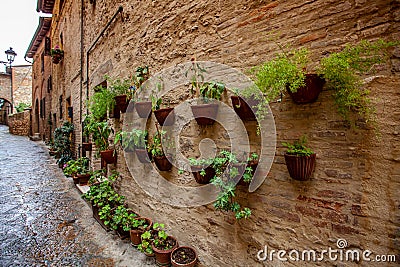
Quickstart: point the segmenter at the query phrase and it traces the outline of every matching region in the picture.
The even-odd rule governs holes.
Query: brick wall
[[[252,217],[245,221],[235,221],[232,215],[214,211],[212,205],[195,208],[180,208],[169,206],[149,197],[132,178],[126,165],[123,154],[119,152],[117,169],[123,175],[118,187],[121,194],[126,195],[128,203],[140,214],[166,224],[169,232],[178,238],[182,244],[194,246],[198,251],[202,266],[262,266],[255,256],[266,244],[270,249],[318,249],[335,248],[337,238],[345,238],[352,248],[368,249],[377,254],[398,254],[400,216],[398,191],[400,186],[399,119],[399,54],[396,50],[391,58],[391,65],[384,66],[374,79],[369,79],[367,84],[377,109],[377,125],[380,133],[377,137],[372,129],[365,127],[350,129],[335,110],[331,91],[324,89],[315,104],[296,105],[286,96],[281,103],[271,104],[277,131],[277,149],[272,168],[264,184],[254,193],[247,193],[243,187],[238,192],[240,201],[254,210]],[[90,89],[102,81],[104,73],[114,77],[126,77],[138,66],[149,65],[152,73],[175,64],[188,61],[194,56],[199,60],[208,60],[226,64],[244,71],[269,59],[278,51],[275,43],[270,41],[268,33],[276,32],[279,42],[297,47],[306,47],[311,50],[313,63],[329,52],[340,50],[345,44],[379,37],[399,41],[399,2],[381,0],[370,2],[360,0],[344,1],[199,1],[188,3],[177,1],[147,1],[136,3],[116,1],[97,1],[95,6],[85,1],[84,46],[86,52],[121,3],[124,8],[123,22],[119,16],[92,50],[89,67]],[[75,112],[79,110],[81,94],[84,100],[87,91],[80,92],[79,75],[79,5],[73,1],[67,1],[60,15],[55,16],[52,33],[54,45],[62,32],[64,38],[65,59],[54,68],[52,112],[58,112],[58,95],[71,96]],[[282,142],[296,139],[303,134],[309,135],[309,146],[317,152],[317,165],[311,181],[299,182],[291,179],[284,164]],[[181,137],[195,147],[202,138],[212,136],[222,143],[227,138],[219,133],[218,126],[200,132],[193,121]],[[124,120],[123,115],[120,120],[109,119],[116,130],[120,130]],[[80,117],[74,115],[77,137],[80,131]],[[167,178],[173,181],[180,180],[175,169]],[[338,262],[325,262],[315,266],[333,266]],[[247,125],[250,132],[255,132],[255,124]],[[266,266],[276,266],[280,263],[265,262]],[[292,262],[281,266],[303,266]],[[188,148],[186,155],[196,154]],[[252,149],[259,149],[255,140]],[[354,262],[345,266],[357,266]]]
[[[9,131],[11,134],[24,136],[28,136],[30,133],[30,123],[31,125],[30,114],[31,110],[26,110],[23,112],[17,113],[10,115],[9,115],[8,119],[9,127]]]

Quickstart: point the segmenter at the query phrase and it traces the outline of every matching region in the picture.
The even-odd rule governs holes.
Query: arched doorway
[[[7,125],[8,125],[8,115],[10,114],[11,110],[11,104],[7,99],[1,98],[0,99],[0,124]]]

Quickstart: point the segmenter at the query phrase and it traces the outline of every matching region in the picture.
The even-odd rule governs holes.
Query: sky
[[[39,24],[39,18],[40,14],[36,12],[37,0],[0,0],[0,61],[8,61],[5,53],[11,46],[17,54],[13,63],[13,65],[23,65],[30,64],[23,59],[35,32]],[[0,71],[3,72],[4,68],[0,64]]]

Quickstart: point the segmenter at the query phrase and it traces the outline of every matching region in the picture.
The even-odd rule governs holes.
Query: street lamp
[[[5,53],[6,54],[8,63],[9,63],[11,82],[10,81],[11,87],[11,115],[13,112],[14,103],[13,98],[13,79],[12,64],[14,61],[16,55],[17,57],[17,53],[10,47],[10,49],[6,50]]]

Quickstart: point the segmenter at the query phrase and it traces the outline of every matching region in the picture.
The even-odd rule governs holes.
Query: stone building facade
[[[51,111],[52,91],[51,59],[50,54],[50,28],[52,19],[47,17],[41,17],[39,20],[39,24],[31,43],[26,53],[26,57],[33,59],[32,72],[33,79],[31,86],[32,90],[30,95],[32,106],[32,114],[31,129],[32,135],[40,136],[44,140],[49,140],[51,137],[51,132],[55,129],[53,126],[53,115]]]
[[[151,197],[139,187],[129,171],[124,154],[119,150],[117,166],[108,166],[109,170],[116,168],[122,177],[118,182],[119,193],[126,196],[128,204],[140,214],[166,224],[168,232],[179,239],[181,245],[191,245],[197,249],[202,266],[310,266],[309,262],[258,261],[257,253],[266,246],[271,250],[321,250],[337,247],[337,239],[346,239],[349,248],[371,251],[375,254],[396,254],[399,261],[400,233],[400,199],[398,193],[400,186],[399,108],[400,54],[397,47],[391,56],[390,64],[383,66],[376,75],[367,79],[365,86],[369,89],[377,110],[377,127],[380,133],[378,138],[375,131],[368,127],[350,128],[336,111],[331,90],[324,89],[315,103],[303,105],[294,104],[286,95],[282,101],[270,105],[275,121],[277,136],[277,146],[272,167],[263,185],[251,194],[244,188],[238,188],[239,199],[253,210],[252,216],[248,220],[235,221],[231,214],[216,212],[211,204],[192,208],[182,208],[171,206]],[[381,0],[370,2],[360,0],[350,1],[215,1],[201,0],[192,2],[172,1],[66,1],[55,0],[50,35],[52,46],[59,45],[64,51],[64,57],[60,64],[51,64],[52,84],[50,112],[55,116],[54,124],[58,125],[68,117],[68,107],[75,127],[74,140],[76,156],[80,154],[81,126],[86,110],[86,96],[93,94],[93,88],[104,80],[104,75],[126,78],[139,66],[149,66],[151,74],[195,57],[199,60],[222,63],[246,72],[252,67],[272,58],[278,50],[270,35],[278,36],[278,40],[282,45],[290,44],[293,48],[306,47],[311,51],[312,62],[316,62],[325,55],[342,49],[345,45],[380,38],[391,40],[400,40],[400,2]],[[285,165],[282,142],[295,140],[304,134],[309,135],[309,146],[317,152],[317,166],[310,182],[299,182],[290,178]],[[216,143],[226,144],[227,136],[218,126],[201,129],[192,121],[181,135],[189,145],[185,154],[193,156],[200,141],[211,136]],[[358,266],[353,262],[340,262],[327,260],[314,266]],[[260,149],[255,132],[255,124],[248,123],[249,135],[253,140],[252,149]],[[120,130],[125,120],[124,114],[120,119],[109,119],[115,131]],[[180,177],[175,167],[170,173],[162,175],[179,184]],[[177,97],[188,89],[178,89],[171,103],[179,103]],[[376,261],[370,266],[381,266]],[[223,100],[230,105],[227,96]]]

